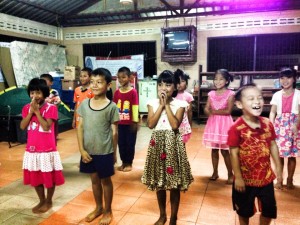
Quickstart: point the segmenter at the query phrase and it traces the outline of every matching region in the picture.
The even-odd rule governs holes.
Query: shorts
[[[265,186],[261,187],[256,187],[246,186],[245,192],[239,192],[234,189],[234,185],[233,183],[232,196],[233,207],[239,216],[248,218],[253,216],[257,210],[254,203],[257,196],[258,201],[259,211],[261,211],[261,215],[268,218],[277,218],[277,209],[274,191],[274,186],[272,181],[271,183]]]
[[[92,157],[92,161],[88,163],[83,163],[82,161],[82,157],[80,160],[80,172],[85,173],[97,173],[100,179],[110,177],[113,175],[114,175],[114,156],[112,152],[111,154],[103,155],[89,155]]]

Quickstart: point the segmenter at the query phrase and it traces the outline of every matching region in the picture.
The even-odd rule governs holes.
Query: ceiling
[[[133,0],[132,4],[122,5],[119,0],[0,0],[0,13],[2,13],[43,23],[60,27],[67,27],[97,25],[130,22],[144,21],[156,19],[165,19],[183,17],[189,17],[215,15],[234,14],[255,12],[278,11],[300,9],[300,0]]]

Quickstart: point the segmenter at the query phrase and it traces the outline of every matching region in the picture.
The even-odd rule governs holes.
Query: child
[[[209,179],[213,181],[217,180],[219,177],[218,171],[219,155],[219,148],[221,151],[221,153],[224,159],[228,174],[227,184],[232,184],[233,178],[232,168],[230,160],[229,148],[227,144],[227,132],[230,127],[233,123],[233,118],[232,120],[231,114],[234,104],[234,92],[228,89],[230,82],[233,81],[233,76],[225,69],[220,69],[215,72],[213,82],[216,89],[209,92],[208,95],[208,99],[204,111],[209,117],[206,125],[204,130],[203,139],[203,144],[207,147],[212,149],[211,158],[212,156],[213,174]]]
[[[194,99],[192,95],[186,91],[186,90],[188,83],[188,79],[190,79],[189,75],[185,74],[182,70],[178,69],[174,72],[174,73],[178,75],[180,79],[180,82],[177,88],[178,88],[178,93],[176,97],[176,99],[183,100],[187,102],[189,104],[184,114],[183,120],[179,128],[181,134],[182,134],[184,144],[185,143],[187,143],[191,136],[192,118],[192,101],[194,101]]]
[[[122,161],[122,165],[117,169],[120,171],[127,172],[132,170],[132,165],[134,157],[135,152],[135,148],[137,133],[137,124],[139,120],[138,113],[138,96],[137,92],[130,84],[130,79],[131,73],[128,67],[121,67],[118,71],[117,77],[120,85],[120,88],[116,90],[113,97],[113,101],[117,104],[118,110],[119,108],[120,121],[118,125],[118,144],[120,155]]]
[[[148,102],[148,116],[147,120],[149,129],[155,129],[152,133],[148,149],[142,182],[147,185],[149,190],[156,191],[158,203],[160,211],[160,216],[155,225],[162,225],[167,221],[166,208],[166,190],[170,190],[171,210],[170,225],[175,225],[177,220],[177,215],[179,207],[180,197],[180,191],[186,191],[193,180],[190,165],[186,153],[185,146],[182,140],[182,136],[178,130],[183,118],[185,109],[188,105],[187,102],[173,98],[178,94],[176,88],[180,81],[179,77],[175,77],[171,71],[165,70],[159,76],[157,81],[158,85],[158,93],[159,99],[153,99]]]
[[[52,198],[55,190],[55,186],[64,184],[64,177],[62,171],[63,167],[61,161],[60,156],[56,148],[54,128],[54,123],[58,117],[58,112],[57,107],[45,101],[45,100],[49,95],[49,89],[45,80],[37,78],[33,78],[29,83],[27,91],[32,101],[23,107],[22,112],[22,116],[23,118],[19,127],[23,130],[27,129],[27,143],[23,161],[23,174],[24,184],[33,186],[39,198],[39,203],[31,209],[33,213],[43,213],[49,210],[52,206]],[[45,188],[47,188],[47,195],[45,195]]]
[[[92,70],[91,69],[86,67],[81,70],[80,76],[80,80],[81,86],[75,88],[74,93],[74,98],[73,100],[75,104],[74,110],[74,114],[72,126],[73,128],[77,128],[78,126],[79,117],[77,113],[77,110],[80,105],[84,99],[88,98],[92,98],[94,96],[90,88],[90,78]]]
[[[296,166],[296,159],[299,155],[300,137],[299,126],[300,122],[299,117],[300,91],[296,89],[296,74],[291,68],[285,68],[281,70],[279,79],[282,89],[274,94],[270,103],[272,105],[271,110],[269,117],[275,128],[276,137],[276,141],[278,146],[281,159],[282,169],[284,165],[284,158],[288,158],[287,169],[288,174],[287,181],[287,189],[294,189],[293,178]]]
[[[51,88],[53,84],[53,77],[49,74],[44,74],[40,75],[40,78],[45,80],[50,91],[50,93],[49,95],[45,100],[49,103],[53,104],[57,106],[61,103],[61,98],[60,100],[59,92],[56,90]]]
[[[45,101],[51,104],[53,104],[57,106],[58,107],[61,102],[60,95],[59,97],[59,92],[56,90],[51,88],[53,84],[53,77],[49,74],[44,74],[40,75],[40,78],[45,80],[50,91],[50,92],[49,96],[45,99]],[[58,120],[56,120],[55,123],[55,130],[56,144],[57,142],[59,130],[58,124]]]
[[[265,225],[270,224],[272,218],[276,218],[277,214],[276,203],[274,192],[273,180],[275,179],[275,175],[271,167],[270,156],[272,156],[276,169],[278,182],[282,182],[282,170],[275,138],[276,137],[272,123],[267,118],[259,116],[261,115],[264,103],[261,91],[254,84],[249,84],[240,88],[235,95],[236,105],[243,113],[242,117],[238,118],[228,132],[228,144],[230,148],[231,160],[234,173],[234,181],[232,195],[233,206],[239,216],[239,221],[241,225],[249,224],[249,218],[253,216],[256,210],[254,206],[256,196],[258,199],[260,208],[262,212],[260,218],[260,224]]]
[[[107,99],[106,95],[107,89],[111,86],[112,77],[109,71],[103,68],[98,68],[93,71],[91,77],[91,88],[94,94],[93,98],[84,100],[77,110],[79,117],[79,122],[77,130],[78,143],[81,156],[80,167],[80,172],[89,173],[91,179],[94,198],[95,198],[96,206],[95,210],[86,216],[85,221],[90,222],[102,214],[103,215],[98,224],[109,224],[112,219],[112,211],[111,206],[113,195],[113,185],[111,180],[111,176],[114,175],[114,164],[116,161],[116,152],[118,131],[117,125],[119,118],[118,109],[114,103]],[[103,202],[103,195],[104,197],[104,205]]]

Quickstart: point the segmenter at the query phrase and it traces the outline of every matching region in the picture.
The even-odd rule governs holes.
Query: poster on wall
[[[144,77],[144,55],[133,55],[131,56],[113,57],[107,58],[109,57],[102,57],[86,56],[85,59],[85,66],[90,68],[93,70],[97,68],[102,67],[107,69],[111,72],[112,76],[116,76],[117,74],[118,69],[124,66],[128,67],[132,72],[136,72],[137,74],[138,79],[143,79]]]
[[[12,63],[16,81],[17,86],[19,87],[28,85],[29,82],[32,78],[37,77],[44,73],[47,73],[54,70],[58,70],[63,71],[66,65],[67,65],[65,49],[56,45],[46,45],[31,43],[15,41],[11,43],[10,50]]]

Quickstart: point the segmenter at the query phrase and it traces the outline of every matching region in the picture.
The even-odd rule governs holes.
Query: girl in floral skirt
[[[296,159],[299,155],[300,141],[300,135],[299,128],[300,122],[299,118],[300,114],[299,112],[300,108],[300,91],[296,89],[296,72],[290,68],[285,68],[281,70],[279,79],[282,89],[274,94],[270,103],[272,105],[270,115],[269,115],[271,122],[273,122],[275,130],[277,136],[276,140],[281,158],[282,168],[284,164],[284,158],[288,158],[287,169],[288,174],[287,179],[287,189],[294,189],[293,178],[296,166]],[[283,185],[277,183],[275,187],[280,187]]]
[[[159,76],[157,81],[158,85],[158,99],[150,100],[148,103],[148,127],[153,130],[153,131],[149,145],[142,181],[151,190],[156,191],[158,203],[160,211],[160,216],[155,225],[164,225],[167,219],[166,210],[166,190],[170,190],[171,210],[170,225],[176,225],[177,217],[180,199],[180,191],[186,191],[193,180],[190,165],[186,153],[185,146],[182,140],[182,137],[178,129],[182,121],[185,109],[188,104],[184,101],[175,99],[177,92],[177,84],[180,82],[179,77],[174,75],[171,71],[165,70]]]
[[[23,118],[20,125],[21,129],[27,129],[27,143],[23,161],[23,178],[24,184],[33,186],[39,198],[39,203],[31,209],[33,213],[43,213],[49,210],[52,206],[52,199],[55,190],[55,186],[64,184],[64,177],[62,171],[62,165],[59,153],[56,148],[55,131],[54,123],[58,118],[58,111],[56,106],[45,101],[45,98],[49,96],[49,89],[45,80],[37,78],[33,78],[29,83],[27,90],[32,101],[23,107],[22,112],[22,116]],[[47,190],[47,194],[45,194],[45,187]]]

